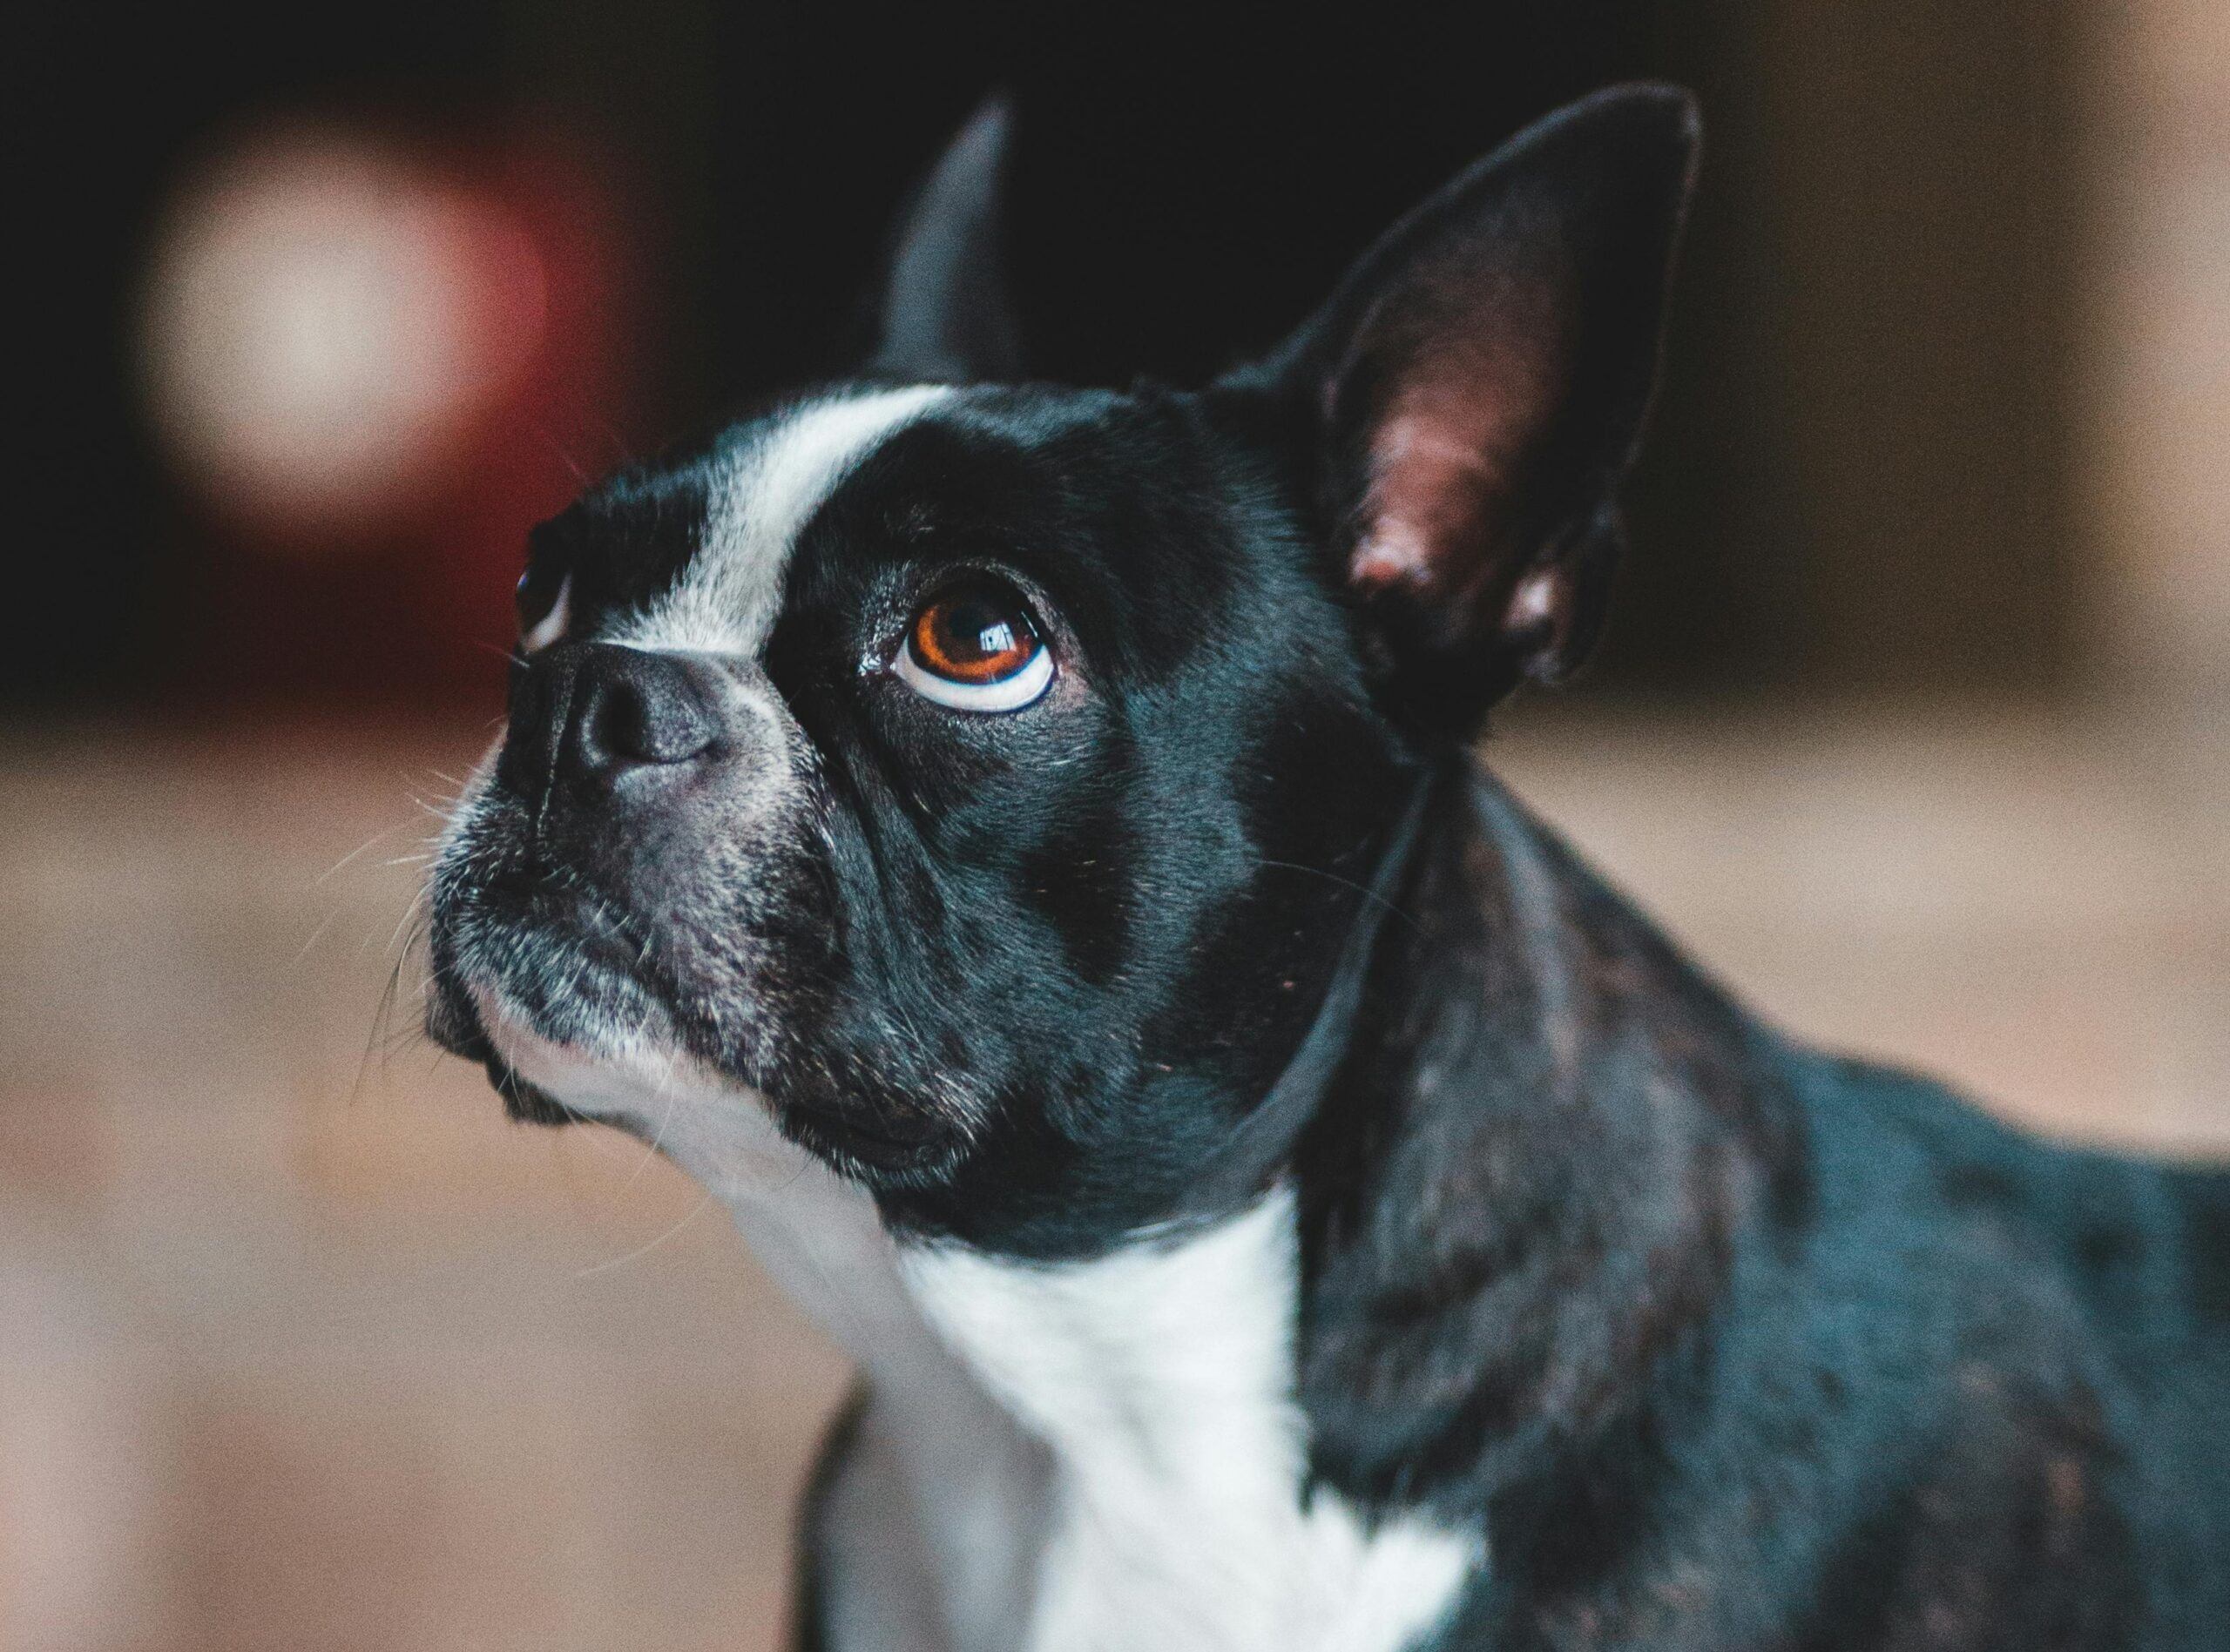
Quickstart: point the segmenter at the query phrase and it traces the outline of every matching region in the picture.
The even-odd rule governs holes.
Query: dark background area
[[[185,9],[91,5],[40,15],[17,39],[19,349],[30,359],[10,497],[11,585],[47,594],[14,605],[0,697],[24,708],[85,704],[207,707],[245,700],[494,702],[499,664],[413,648],[416,610],[393,600],[377,541],[350,546],[348,577],[272,572],[175,483],[141,409],[129,321],[163,206],[193,162],[260,121],[331,117],[473,142],[563,145],[604,180],[633,279],[621,375],[582,423],[612,432],[605,448],[565,455],[587,472],[655,447],[733,400],[828,367],[849,334],[894,204],[987,87],[1010,87],[1019,108],[1010,250],[1037,369],[1062,380],[1196,379],[1280,334],[1393,215],[1524,121],[1605,82],[1649,74],[1702,92],[1709,145],[1654,440],[1635,491],[1636,548],[1591,691],[1840,696],[1899,690],[2003,697],[2058,689],[2077,669],[2069,623],[2082,533],[2066,485],[2073,124],[2058,0],[1897,1],[1796,10],[1760,0],[1577,0],[1464,7],[1379,5],[1280,17],[1243,7],[1048,9],[724,0],[395,0],[273,10],[222,1]],[[476,532],[517,543],[508,500]]]

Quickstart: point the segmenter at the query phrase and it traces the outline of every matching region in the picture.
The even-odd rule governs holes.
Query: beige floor
[[[618,1138],[507,1126],[476,1075],[413,1041],[407,1003],[382,1030],[377,1007],[430,822],[411,799],[438,798],[472,755],[474,734],[296,729],[192,738],[88,729],[0,738],[0,1652],[730,1651],[769,1646],[777,1630],[791,1490],[842,1368],[762,1283],[720,1217],[674,1173]],[[2085,1138],[2230,1152],[2230,831],[2203,774],[2100,725],[1913,715],[1799,723],[1567,720],[1534,725],[1496,749],[1505,772],[1724,974],[1798,1031],[1923,1062],[2037,1124]]]

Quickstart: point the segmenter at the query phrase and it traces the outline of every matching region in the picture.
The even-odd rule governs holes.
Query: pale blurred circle
[[[404,155],[347,134],[294,130],[263,133],[238,145],[183,183],[155,246],[142,315],[142,365],[156,428],[186,477],[221,508],[279,533],[312,540],[343,536],[410,505],[454,457],[457,442],[534,355],[546,320],[543,271],[531,238],[496,200],[449,185]]]

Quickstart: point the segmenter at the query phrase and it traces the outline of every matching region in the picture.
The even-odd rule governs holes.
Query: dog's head
[[[875,1191],[891,1219],[1044,1253],[1088,1247],[1166,1216],[1277,1080],[1317,1016],[1380,862],[1422,776],[1519,680],[1560,678],[1598,630],[1618,542],[1616,496],[1648,403],[1667,269],[1693,165],[1694,114],[1683,94],[1639,87],[1600,95],[1544,122],[1460,177],[1393,229],[1287,344],[1204,389],[1081,390],[997,381],[1015,367],[993,251],[1004,115],[979,115],[936,169],[899,239],[879,355],[861,377],[816,387],[726,428],[704,447],[607,482],[532,536],[506,738],[465,796],[433,874],[433,1035],[484,1062],[515,1110],[533,1117],[594,1115],[654,1135],[672,1107],[746,1109]]]

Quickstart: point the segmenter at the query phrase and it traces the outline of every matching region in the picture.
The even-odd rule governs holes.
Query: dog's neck
[[[690,1135],[674,1148],[726,1201],[762,1264],[863,1366],[872,1397],[863,1423],[895,1482],[872,1495],[902,1499],[912,1512],[896,1520],[868,1501],[846,1518],[889,1525],[888,1548],[909,1554],[902,1568],[877,1555],[858,1565],[850,1588],[873,1592],[906,1572],[899,1601],[835,1598],[828,1609],[850,1622],[936,1624],[935,1647],[1057,1648],[1141,1643],[1170,1649],[1321,1648],[1321,1652],[1398,1652],[1447,1615],[1481,1555],[1477,1534],[1398,1514],[1370,1522],[1335,1491],[1306,1495],[1308,1442],[1294,1386],[1299,1235],[1292,1190],[1280,1186],[1234,1213],[1074,1263],[1017,1261],[955,1244],[894,1240],[865,1196],[814,1162],[781,1163],[778,1137],[762,1142],[760,1157]]]
[[[866,1195],[767,1137],[753,1152],[679,1142],[678,1153],[726,1200],[767,1267],[867,1368],[888,1450],[931,1519],[925,1540],[966,1532],[929,1561],[952,1642],[1072,1639],[1114,1615],[1166,1612],[1168,1636],[1192,1622],[1214,1643],[1394,1649],[1432,1622],[1472,1568],[1481,1517],[1538,1475],[1551,1445],[1603,1436],[1640,1372],[1680,1346],[1702,1319],[1760,1190],[1788,1180],[1762,1037],[1487,777],[1445,774],[1404,845],[1356,1003],[1340,1014],[1346,1041],[1281,1177],[1234,1212],[1071,1264],[1018,1263],[958,1246],[894,1241]],[[1037,1508],[1045,1522],[986,1541],[986,1521],[954,1517],[976,1483],[985,1506]],[[1335,1598],[1358,1601],[1340,1635],[1295,1642],[1295,1624],[1333,1622]]]
[[[1787,1055],[1485,773],[1464,767],[1439,799],[1378,953],[1347,1061],[1294,1156],[1302,1253],[1298,1387],[1310,1425],[1313,1471],[1367,1507],[1425,1506],[1491,1521],[1500,1575],[1542,1538],[1559,1485],[1587,1451],[1618,1452],[1620,1430],[1646,1425],[1633,1408],[1658,1403],[1667,1363],[1696,1352],[1738,1253],[1804,1197],[1803,1154],[1782,1078]]]

